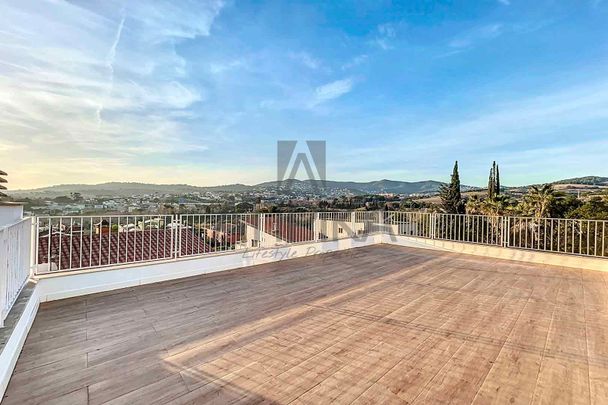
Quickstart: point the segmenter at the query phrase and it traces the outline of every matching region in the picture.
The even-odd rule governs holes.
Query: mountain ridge
[[[314,191],[316,186],[311,180],[287,179],[280,184],[276,181],[269,181],[251,185],[239,183],[210,186],[195,186],[183,183],[169,184],[160,184],[137,182],[108,182],[96,184],[62,184],[32,189],[11,190],[10,194],[14,196],[30,197],[41,196],[58,196],[76,192],[90,196],[125,195],[162,193],[169,194],[177,194],[197,192],[248,192],[278,190],[285,190],[289,187],[302,192]],[[405,181],[383,179],[366,182],[344,181],[335,181],[327,180],[325,184],[327,192],[350,192],[354,194],[366,194],[389,193],[410,195],[415,194],[431,194],[436,193],[443,182],[433,180]],[[594,176],[579,177],[554,181],[550,184],[578,184],[608,186],[608,177]],[[462,185],[462,191],[482,190],[482,187]],[[506,187],[507,188],[530,187],[526,186]]]
[[[285,190],[291,187],[295,190],[304,191],[314,191],[316,186],[312,180],[287,179],[280,183],[276,181],[271,181],[250,185],[238,183],[213,186],[196,186],[185,184],[159,184],[135,182],[110,182],[95,184],[63,184],[31,189],[12,190],[11,195],[16,196],[63,195],[76,192],[86,195],[100,196],[105,195],[114,195],[144,193],[142,194],[161,193],[222,192],[233,192]],[[328,192],[340,190],[351,192],[355,194],[383,193],[416,194],[435,193],[443,183],[432,180],[415,181],[411,182],[384,179],[368,182],[340,181],[325,181],[325,188]],[[471,186],[463,186],[463,189],[471,189]]]

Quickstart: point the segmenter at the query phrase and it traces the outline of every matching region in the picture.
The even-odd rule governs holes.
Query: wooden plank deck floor
[[[358,249],[48,303],[42,305],[28,337],[2,404],[44,403],[49,404],[257,403],[298,404],[352,403],[561,404],[608,404],[608,302],[607,273],[535,265],[434,251],[380,245]]]

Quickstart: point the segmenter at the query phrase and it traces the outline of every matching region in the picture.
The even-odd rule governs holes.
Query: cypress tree
[[[488,188],[487,192],[489,200],[494,198],[495,191],[494,176],[494,170],[492,167],[490,170],[488,182]]]
[[[461,187],[458,169],[458,163],[456,160],[452,174],[450,184],[444,185],[440,188],[440,195],[444,211],[448,213],[462,213],[464,210],[464,205],[462,199],[460,187]]]
[[[488,183],[488,198],[493,199],[500,194],[500,187],[499,170],[498,166],[495,161],[494,161],[490,171]]]
[[[496,195],[500,195],[500,182],[499,169],[498,165],[496,165],[495,174],[495,191]]]

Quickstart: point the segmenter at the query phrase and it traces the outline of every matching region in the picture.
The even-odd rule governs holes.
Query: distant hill
[[[377,194],[382,193],[405,194],[409,195],[414,194],[423,194],[436,193],[441,185],[445,183],[430,180],[413,182],[396,181],[383,179],[383,180],[367,182],[353,182],[325,181],[325,190],[332,193],[341,192],[349,192],[355,194]],[[262,190],[264,189],[269,190],[280,188],[290,188],[302,191],[313,191],[316,185],[312,180],[295,180],[291,180],[285,181],[280,184],[276,181],[261,183],[252,187],[253,189]]]
[[[552,184],[574,184],[589,185],[604,186],[608,186],[608,177],[590,176],[585,176],[587,177],[582,177],[566,179],[554,182]]]
[[[196,192],[235,192],[284,190],[289,187],[302,192],[311,192],[315,190],[315,183],[309,180],[296,180],[292,179],[281,183],[275,181],[262,183],[254,185],[234,184],[205,187],[201,187],[184,184],[158,184],[119,182],[112,182],[92,185],[82,184],[65,184],[27,190],[11,190],[11,195],[15,197],[54,197],[78,192],[85,196],[130,196],[136,194],[184,194]],[[443,183],[430,180],[426,181],[408,182],[388,180],[387,179],[369,182],[351,182],[327,181],[325,191],[333,194],[340,192],[358,194],[392,193],[399,194],[435,194]],[[472,188],[463,185],[464,190]]]
[[[204,187],[194,186],[186,184],[157,184],[126,182],[111,182],[92,185],[86,184],[64,184],[29,190],[13,190],[9,193],[14,197],[28,197],[51,198],[78,192],[85,196],[128,196],[146,194],[172,194],[176,195],[197,192],[261,192],[284,191],[288,188],[302,192],[310,192],[315,191],[315,184],[309,180],[298,180],[292,179],[279,184],[275,181],[265,182],[255,185],[233,184]],[[443,183],[438,181],[430,180],[410,182],[383,179],[369,182],[356,182],[326,181],[326,192],[333,195],[341,193],[351,193],[357,195],[387,193],[410,195],[431,195],[436,194]],[[553,184],[562,185],[608,186],[608,177],[588,176],[562,180],[553,182]],[[482,188],[463,185],[461,190],[466,191],[484,190]],[[507,187],[508,190],[525,189],[530,186],[520,186],[518,187]]]
[[[11,190],[10,195],[17,197],[54,197],[78,192],[85,196],[130,196],[136,194],[185,194],[204,191],[227,191],[236,192],[249,190],[251,186],[239,184],[214,186],[212,187],[201,187],[184,184],[157,184],[126,182],[110,182],[92,185],[86,184],[65,184],[27,190]]]
[[[589,192],[595,190],[602,190],[608,188],[608,177],[594,176],[585,176],[583,177],[571,178],[550,182],[549,184],[554,185],[555,189],[563,192],[575,194],[581,191]],[[530,184],[528,185],[524,185],[513,187],[506,187],[506,189],[516,194],[521,194],[526,192],[533,185],[540,185],[538,184]]]

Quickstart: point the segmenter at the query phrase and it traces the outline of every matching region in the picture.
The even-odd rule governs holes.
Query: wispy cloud
[[[397,33],[396,26],[391,23],[385,23],[377,26],[374,34],[374,38],[370,42],[384,50],[393,49],[392,40],[396,37]]]
[[[350,69],[363,64],[368,60],[368,55],[366,54],[362,54],[356,56],[341,66],[341,69],[344,70]]]
[[[459,50],[471,47],[477,43],[486,41],[497,37],[503,33],[503,25],[499,23],[494,23],[477,27],[450,40],[448,44],[450,48],[454,48]]]
[[[481,174],[485,172],[485,165],[493,160],[504,162],[513,172],[508,175],[510,184],[529,183],[528,178],[534,178],[536,182],[548,177],[558,179],[554,173],[559,172],[556,162],[568,168],[575,175],[585,175],[604,172],[602,155],[608,150],[608,131],[604,128],[608,119],[608,81],[591,81],[587,83],[547,92],[534,96],[524,95],[490,105],[474,114],[450,120],[432,121],[428,119],[402,125],[411,129],[383,142],[376,143],[372,149],[353,150],[349,153],[362,153],[368,156],[365,169],[360,167],[359,162],[355,165],[347,158],[336,157],[345,172],[356,170],[364,170],[375,165],[401,164],[401,156],[408,156],[408,166],[417,168],[419,172],[432,172],[438,163],[445,165],[457,158],[465,161],[469,169],[467,181],[482,184]],[[526,170],[517,170],[516,165],[521,165]]]
[[[245,59],[240,58],[238,59],[234,59],[226,61],[214,61],[209,64],[209,71],[214,74],[220,74],[244,67],[248,64]]]
[[[307,67],[311,69],[315,70],[319,69],[322,65],[321,61],[307,52],[301,51],[299,52],[290,52],[289,57],[294,60],[298,61]]]
[[[314,98],[312,102],[313,105],[317,105],[340,97],[345,94],[349,93],[353,89],[354,82],[352,78],[345,78],[347,79],[337,80],[318,87],[315,90],[314,94]]]
[[[212,1],[186,9],[173,2],[146,3],[140,2],[122,5],[111,2],[99,4],[99,9],[89,9],[66,2],[53,2],[42,6],[36,1],[0,3],[0,40],[3,44],[0,68],[0,91],[4,96],[0,100],[0,134],[10,134],[12,139],[28,145],[28,154],[18,156],[2,155],[3,164],[10,165],[40,167],[42,161],[55,161],[58,168],[77,155],[85,160],[110,156],[126,165],[153,156],[177,154],[185,148],[200,148],[189,140],[191,131],[181,118],[194,103],[204,100],[204,90],[187,80],[184,59],[176,53],[176,44],[184,39],[209,35],[211,25],[221,8],[221,3]],[[118,169],[124,166],[116,164],[108,167]]]
[[[121,18],[115,35],[114,40],[108,52],[106,59],[106,65],[109,71],[110,76],[109,79],[108,91],[106,93],[106,98],[110,95],[113,89],[114,83],[114,66],[113,66],[116,55],[116,50],[120,41],[121,36],[125,21],[124,9],[123,9]],[[96,115],[98,126],[102,125],[102,112],[104,107],[101,103],[96,111]]]

